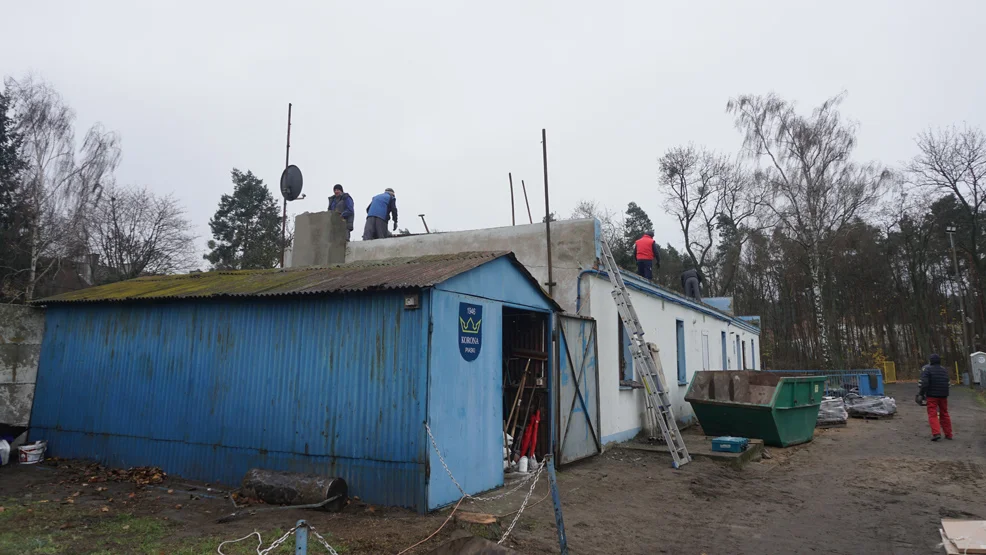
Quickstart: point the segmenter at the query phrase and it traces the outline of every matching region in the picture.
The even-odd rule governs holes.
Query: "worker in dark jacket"
[[[390,235],[387,229],[387,222],[392,216],[393,222],[393,230],[396,231],[398,227],[398,214],[396,204],[396,196],[393,189],[387,188],[384,193],[374,196],[367,208],[367,217],[363,236],[363,240],[369,240],[385,238]]]
[[[943,430],[946,439],[952,440],[953,432],[947,403],[949,392],[950,383],[948,371],[941,364],[940,355],[932,354],[929,358],[929,364],[923,367],[920,379],[920,393],[927,397],[927,412],[932,434],[932,441],[939,441]]]
[[[641,238],[636,241],[634,247],[634,253],[637,264],[637,273],[641,276],[649,280],[653,280],[653,269],[660,269],[660,252],[655,240],[653,240],[654,232],[650,230],[643,234]]]
[[[681,283],[686,296],[697,300],[701,301],[701,291],[700,284],[704,282],[704,279],[700,271],[694,268],[690,268],[681,273]]]
[[[350,240],[351,233],[354,228],[354,202],[352,198],[349,194],[344,192],[342,184],[336,184],[333,189],[334,193],[329,199],[329,204],[328,209],[330,212],[334,211],[339,213],[347,225],[347,241]]]

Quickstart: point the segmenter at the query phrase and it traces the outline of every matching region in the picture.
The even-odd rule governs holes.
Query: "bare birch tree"
[[[890,176],[888,172],[879,170],[873,165],[858,165],[850,158],[856,146],[856,126],[843,121],[837,109],[844,95],[829,99],[807,116],[799,114],[793,105],[773,94],[764,96],[744,95],[729,101],[726,111],[734,116],[736,126],[744,135],[744,146],[749,156],[762,165],[761,176],[769,183],[773,200],[769,206],[781,229],[805,251],[819,343],[823,362],[830,368],[833,360],[829,338],[830,328],[823,297],[823,273],[830,258],[829,243],[842,234],[854,219],[865,214],[875,205],[881,184]]]
[[[191,270],[196,266],[195,237],[182,205],[172,196],[158,197],[144,188],[108,188],[93,212],[90,233],[90,252],[98,254],[113,274],[103,281],[131,279],[146,274],[167,274]]]
[[[19,81],[7,78],[6,86],[11,96],[18,132],[21,138],[22,159],[28,164],[22,174],[23,186],[29,209],[27,226],[30,230],[28,279],[24,294],[25,300],[31,300],[37,283],[64,258],[83,254],[88,241],[88,217],[99,200],[104,186],[108,185],[121,156],[116,134],[105,131],[98,123],[89,129],[77,152],[74,131],[75,113],[48,83],[29,77]]]

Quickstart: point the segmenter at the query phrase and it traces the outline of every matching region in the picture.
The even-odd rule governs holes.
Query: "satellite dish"
[[[296,165],[289,165],[282,173],[280,180],[280,187],[282,195],[286,201],[292,201],[298,198],[302,192],[303,179],[301,171]]]

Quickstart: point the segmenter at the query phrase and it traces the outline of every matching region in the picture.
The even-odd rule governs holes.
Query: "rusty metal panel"
[[[427,387],[428,294],[422,295],[422,309],[404,310],[402,293],[397,291],[324,297],[218,299],[159,303],[52,304],[41,355],[31,432],[33,439],[48,439],[51,456],[94,458],[115,466],[156,465],[177,476],[236,485],[249,467],[324,473],[346,479],[353,494],[373,503],[424,509],[427,450],[422,427],[425,417]]]
[[[151,276],[62,294],[37,301],[46,305],[75,302],[98,302],[231,297],[254,297],[345,293],[380,290],[396,290],[429,287],[442,282],[494,260],[506,257],[532,283],[536,283],[524,267],[509,252],[467,252],[458,254],[436,255],[380,261],[361,261],[326,267],[310,267],[264,270],[218,271],[168,276]]]

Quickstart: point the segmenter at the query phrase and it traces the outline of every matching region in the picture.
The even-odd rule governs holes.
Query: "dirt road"
[[[899,413],[894,419],[877,421],[851,419],[847,427],[821,431],[812,443],[789,449],[768,449],[773,458],[736,471],[700,459],[676,472],[665,467],[655,456],[634,462],[640,451],[617,450],[562,473],[562,492],[568,538],[575,553],[841,553],[935,554],[941,517],[986,518],[986,409],[968,389],[956,389],[949,402],[956,434],[954,441],[931,442],[924,408],[913,403],[914,383],[888,386],[888,394],[897,398]],[[524,551],[551,553],[557,546],[550,524],[549,502],[532,510],[541,523],[533,533],[522,529],[517,538]],[[644,514],[642,526],[634,520]]]
[[[938,523],[942,517],[986,518],[986,407],[967,390],[957,389],[950,401],[956,433],[955,441],[931,443],[923,408],[913,403],[914,384],[888,387],[898,401],[899,415],[890,421],[851,420],[846,428],[821,431],[812,443],[789,449],[769,449],[772,458],[737,470],[700,459],[675,472],[660,454],[618,449],[564,469],[558,475],[570,550],[575,554],[699,553],[868,553],[917,554],[936,553]],[[0,480],[0,552],[41,553],[213,553],[220,540],[242,537],[257,528],[268,542],[304,517],[348,553],[395,553],[429,535],[445,520],[448,511],[422,517],[406,511],[352,503],[341,515],[294,510],[250,516],[228,524],[215,524],[215,519],[232,508],[220,493],[169,476],[162,484],[139,487],[127,481],[83,484],[89,471],[82,462],[59,462],[57,466],[3,468]],[[550,497],[524,512],[507,544],[524,553],[557,553],[557,541]],[[464,502],[463,509],[501,514],[515,510],[525,491],[493,505]],[[458,525],[453,523],[413,553],[422,554],[448,538]],[[546,481],[539,483],[530,501],[535,504],[548,491]],[[255,543],[226,549],[225,553],[253,553]],[[500,519],[504,530],[513,516],[507,515]],[[290,541],[278,553],[292,553]]]

